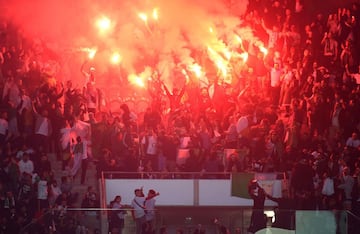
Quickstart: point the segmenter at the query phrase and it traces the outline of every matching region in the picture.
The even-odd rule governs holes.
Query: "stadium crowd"
[[[360,86],[360,6],[356,3],[326,12],[310,12],[307,5],[301,0],[287,1],[253,0],[250,4],[244,20],[259,38],[268,38],[268,55],[256,50],[250,54],[246,68],[237,69],[235,64],[232,70],[235,83],[228,85],[215,76],[212,96],[207,88],[201,88],[195,83],[187,83],[181,88],[168,89],[156,74],[148,89],[150,104],[145,113],[135,113],[125,104],[121,104],[119,116],[110,112],[104,107],[101,92],[93,78],[82,88],[74,88],[71,79],[64,84],[48,76],[42,44],[22,36],[18,27],[4,20],[0,29],[0,79],[1,83],[0,150],[0,193],[1,233],[18,233],[24,229],[31,233],[55,233],[53,227],[55,222],[59,233],[74,233],[77,227],[74,219],[62,220],[62,207],[70,206],[76,198],[69,188],[68,178],[73,179],[81,169],[81,183],[85,183],[87,165],[90,159],[97,164],[98,176],[103,171],[140,172],[144,178],[171,178],[185,176],[173,172],[200,172],[203,178],[219,178],[215,173],[252,171],[271,172],[278,171],[291,172],[290,195],[300,201],[295,209],[342,209],[355,210],[359,215],[358,193],[360,170],[359,150]],[[70,177],[63,180],[59,186],[55,179],[47,153],[55,153]],[[43,216],[43,221],[31,225],[33,218]],[[232,154],[224,155],[224,149],[236,149]],[[88,193],[84,203],[94,203]],[[45,212],[50,207],[57,207],[51,212]]]

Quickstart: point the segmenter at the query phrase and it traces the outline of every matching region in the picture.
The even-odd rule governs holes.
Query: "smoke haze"
[[[210,46],[223,42],[218,39],[236,33],[241,33],[237,27],[241,23],[238,16],[244,15],[248,4],[248,0],[235,1],[215,0],[137,0],[117,0],[113,1],[107,0],[34,0],[30,1],[24,0],[17,0],[13,1],[2,1],[4,15],[21,27],[25,36],[40,38],[49,44],[58,53],[73,52],[79,59],[69,59],[73,62],[84,60],[87,56],[80,48],[97,48],[96,62],[99,67],[105,67],[109,60],[109,56],[115,51],[121,55],[123,68],[129,73],[141,73],[149,67],[156,68],[165,76],[169,76],[176,63],[192,64],[198,60],[192,53],[193,50],[203,50]],[[105,16],[111,20],[111,29],[105,34],[101,35],[95,25],[97,19]],[[139,17],[139,13],[146,14],[147,18],[146,22]],[[158,18],[153,17],[155,9]]]

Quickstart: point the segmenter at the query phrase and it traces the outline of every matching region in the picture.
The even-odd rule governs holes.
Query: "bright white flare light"
[[[120,63],[121,61],[121,55],[117,52],[115,52],[111,55],[110,62],[115,65]]]
[[[80,51],[86,52],[89,59],[93,59],[95,56],[97,52],[97,49],[95,48],[91,48],[85,47],[87,48],[80,48]]]
[[[247,52],[244,52],[240,54],[240,56],[243,60],[245,64],[246,63],[248,59],[249,55]]]
[[[131,83],[139,87],[145,87],[145,84],[142,78],[139,76],[135,74],[130,74],[128,78],[130,83]]]
[[[191,65],[190,64],[189,68],[195,75],[198,79],[199,78],[202,76],[202,67],[196,63]]]
[[[145,87],[145,85],[143,81],[140,77],[136,77],[135,80],[135,84],[136,84],[141,87]]]
[[[100,18],[96,21],[96,25],[100,32],[100,33],[104,33],[110,30],[112,22],[111,21],[108,17],[102,16],[104,17]]]
[[[159,16],[158,15],[158,9],[156,8],[154,8],[152,14],[152,16],[154,20],[158,20]]]
[[[242,44],[242,40],[240,36],[236,35],[235,36],[235,37],[238,43]]]
[[[261,46],[259,47],[260,51],[264,54],[265,57],[268,53],[268,51],[265,47]]]
[[[139,13],[138,16],[140,19],[146,23],[148,19],[148,16],[144,13]]]
[[[88,54],[88,58],[91,59],[93,59],[95,56],[97,51],[95,50],[97,49],[91,49]]]

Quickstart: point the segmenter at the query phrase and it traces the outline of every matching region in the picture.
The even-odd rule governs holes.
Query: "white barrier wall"
[[[105,179],[105,195],[106,203],[108,204],[119,194],[122,198],[122,203],[129,205],[134,197],[134,189],[143,187],[144,192],[146,196],[149,189],[153,189],[161,194],[156,199],[156,205],[159,206],[237,206],[252,206],[253,204],[252,200],[231,196],[231,180],[227,179],[223,180],[216,179],[206,180],[203,179],[199,180],[186,179],[182,180],[176,179],[126,179]],[[277,204],[267,200],[265,205],[271,206]],[[281,183],[281,181],[276,181],[276,183]]]
[[[120,195],[122,198],[122,203],[130,205],[134,197],[134,189],[143,187],[143,189],[146,196],[149,189],[153,189],[161,194],[156,198],[157,202],[156,203],[157,205],[172,206],[182,206],[193,205],[193,201],[194,197],[193,192],[193,180],[162,180],[130,179],[105,179],[106,201],[107,205],[114,199],[116,195]]]

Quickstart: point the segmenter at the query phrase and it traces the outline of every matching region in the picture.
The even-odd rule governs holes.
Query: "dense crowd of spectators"
[[[120,115],[111,114],[103,105],[101,91],[96,85],[96,79],[90,79],[82,89],[74,88],[70,80],[65,84],[50,78],[49,68],[43,65],[46,60],[41,44],[24,37],[16,26],[3,22],[0,29],[0,75],[1,87],[0,145],[1,173],[0,187],[1,209],[1,233],[16,233],[30,223],[32,219],[50,207],[58,207],[57,212],[62,212],[61,207],[70,206],[75,199],[66,177],[59,187],[46,154],[54,152],[72,178],[82,166],[82,184],[85,178],[88,158],[96,162],[99,175],[102,171],[140,172],[143,178],[167,178],[180,177],[172,172],[200,172],[203,177],[218,178],[208,173],[254,171],[268,172],[279,171],[293,171],[290,187],[291,195],[303,201],[305,205],[297,208],[319,209],[340,208],[351,209],[357,198],[358,178],[360,174],[359,150],[360,82],[360,12],[359,5],[355,3],[326,13],[309,14],[306,10],[309,6],[301,1],[277,1],[255,0],[250,3],[244,22],[251,27],[259,38],[267,38],[268,55],[254,49],[249,55],[247,66],[239,68],[232,67],[233,76],[237,78],[233,84],[222,83],[218,76],[214,78],[213,94],[209,95],[209,90],[191,82],[180,88],[170,91],[156,74],[148,89],[151,103],[145,113],[133,113],[126,104],[120,105]],[[76,228],[75,219],[62,221],[64,229]],[[47,227],[54,222],[53,212],[48,212]],[[87,75],[91,77],[91,69]]]

